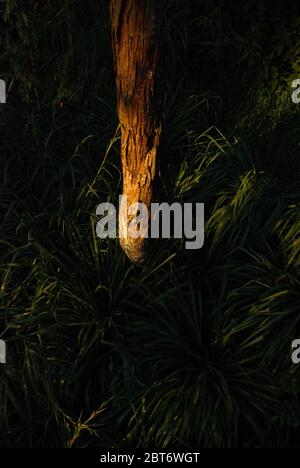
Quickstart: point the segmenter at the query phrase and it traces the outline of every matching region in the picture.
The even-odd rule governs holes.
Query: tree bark
[[[162,95],[160,87],[160,33],[159,20],[154,0],[111,0],[110,7],[112,30],[112,42],[116,73],[118,104],[118,112],[121,129],[121,154],[123,178],[123,195],[127,196],[129,206],[139,202],[145,204],[148,210],[150,220],[150,206],[153,199],[154,183],[157,166],[157,152],[160,140],[162,116]],[[129,258],[134,262],[140,263],[146,261],[147,251],[147,239],[143,236],[137,239],[126,235],[120,241],[122,247]],[[128,213],[126,205],[120,207],[119,216],[119,224],[121,231],[126,230],[135,215]]]

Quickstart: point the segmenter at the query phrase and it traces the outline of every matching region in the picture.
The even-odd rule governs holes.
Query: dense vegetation
[[[145,266],[133,266],[125,257],[116,241],[95,239],[96,207],[102,201],[116,201],[120,190],[119,131],[106,1],[96,0],[45,0],[6,0],[0,4],[0,76],[8,85],[8,105],[0,105],[0,282],[0,337],[8,343],[8,363],[0,368],[0,447],[206,447],[300,447],[300,368],[291,363],[291,342],[300,336],[300,181],[300,107],[292,104],[290,82],[300,74],[300,7],[298,1],[170,0],[162,14],[165,18],[165,121],[161,157],[161,182],[165,200],[197,201],[206,203],[206,247],[197,253],[186,251],[180,241],[165,242]]]

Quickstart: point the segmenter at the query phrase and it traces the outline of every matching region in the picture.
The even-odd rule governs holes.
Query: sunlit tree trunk
[[[162,99],[160,73],[160,38],[159,15],[156,9],[155,0],[111,0],[110,7],[112,30],[112,41],[115,64],[118,98],[118,112],[121,129],[121,153],[123,177],[123,195],[128,196],[128,206],[137,203],[144,203],[149,209],[153,198],[154,182],[157,169],[157,152],[160,140],[161,130],[161,117]],[[123,248],[130,259],[135,262],[144,262],[147,254],[147,242],[145,238],[136,239],[126,237],[120,241]],[[126,229],[132,218],[125,207],[120,209],[119,218],[120,226]]]

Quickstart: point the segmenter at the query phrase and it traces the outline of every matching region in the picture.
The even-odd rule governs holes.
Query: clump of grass
[[[206,203],[206,248],[196,253],[185,252],[181,242],[171,240],[160,247],[145,267],[130,265],[116,241],[96,239],[96,206],[103,201],[116,202],[120,190],[119,133],[107,59],[101,68],[101,86],[83,98],[81,87],[76,95],[45,98],[0,109],[0,159],[3,169],[0,179],[1,238],[0,243],[0,336],[8,344],[8,363],[0,368],[0,447],[145,447],[172,448],[293,446],[299,431],[299,369],[291,365],[290,344],[300,334],[299,317],[299,179],[296,175],[299,165],[295,149],[298,132],[295,119],[299,112],[290,108],[287,94],[273,100],[265,86],[256,88],[244,104],[246,111],[237,110],[234,124],[221,128],[216,125],[228,111],[219,96],[208,93],[188,91],[188,80],[180,79],[167,93],[165,134],[161,150],[166,167],[160,172],[164,195],[167,199]],[[169,31],[177,30],[182,48],[186,47],[187,31],[179,32],[176,14],[169,26]],[[83,70],[82,85],[93,78],[88,73],[96,53],[93,49]],[[71,53],[66,62],[66,71],[75,58]],[[176,54],[171,54],[169,67],[175,66]]]

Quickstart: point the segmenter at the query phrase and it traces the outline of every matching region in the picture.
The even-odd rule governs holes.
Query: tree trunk
[[[156,175],[157,152],[160,140],[161,130],[161,115],[162,103],[160,85],[160,42],[158,20],[156,13],[155,0],[111,0],[110,7],[112,30],[112,41],[115,64],[118,96],[118,111],[121,128],[121,152],[123,179],[123,195],[127,196],[128,202],[128,207],[136,203],[143,203],[147,207],[150,219],[150,206],[153,199],[154,180]],[[144,235],[140,238],[133,238],[127,234],[120,239],[121,245],[127,255],[132,261],[139,263],[146,261],[147,247],[147,240]],[[120,232],[127,232],[128,227],[134,216],[128,213],[126,204],[120,206],[119,219]]]

